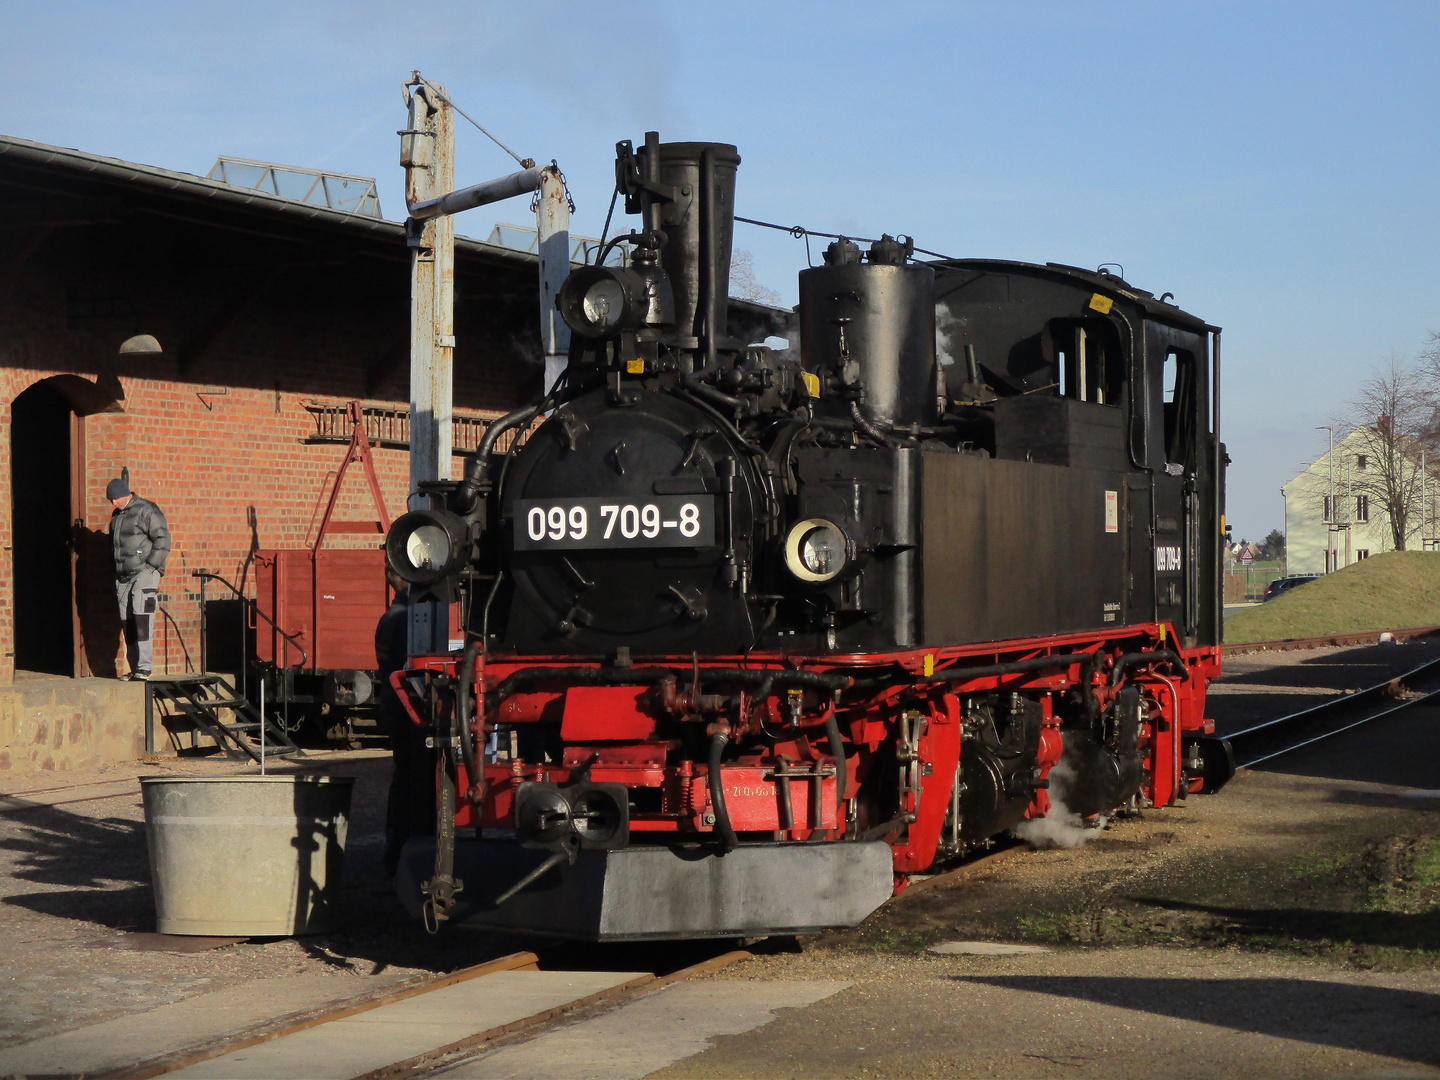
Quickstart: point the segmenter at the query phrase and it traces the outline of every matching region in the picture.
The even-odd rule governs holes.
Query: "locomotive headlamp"
[[[668,277],[652,260],[641,260],[631,267],[587,266],[573,271],[562,285],[558,299],[559,309],[564,320],[576,333],[593,338],[613,337],[623,331],[672,324],[674,320],[673,297]]]
[[[429,585],[459,570],[467,560],[470,546],[467,526],[461,518],[446,511],[416,510],[403,515],[393,523],[385,541],[387,561],[396,574],[411,585]]]
[[[832,522],[819,518],[812,518],[800,522],[793,526],[787,535],[785,543],[785,565],[795,577],[802,581],[820,583],[832,580],[846,567],[848,561],[847,540],[842,530]]]

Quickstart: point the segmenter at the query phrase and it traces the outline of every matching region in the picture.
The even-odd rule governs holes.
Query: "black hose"
[[[1157,650],[1127,653],[1117,658],[1111,671],[1109,683],[1112,687],[1118,685],[1126,668],[1164,662],[1178,668],[1181,679],[1188,679],[1188,669],[1183,658],[1172,649],[1159,649]]]
[[[481,782],[483,778],[478,770],[475,743],[471,729],[470,700],[475,665],[481,642],[471,640],[466,646],[458,677],[456,696],[456,708],[462,753],[471,787]]]
[[[715,830],[721,836],[722,853],[733,851],[739,844],[738,838],[731,824],[725,799],[721,769],[721,758],[728,741],[728,736],[722,732],[717,731],[712,737],[710,744],[708,778],[710,796],[715,822]]]
[[[829,749],[835,759],[837,791],[836,800],[836,826],[832,836],[837,839],[843,837],[846,826],[844,818],[845,792],[848,782],[848,765],[836,719],[832,711],[826,716],[825,727]]]

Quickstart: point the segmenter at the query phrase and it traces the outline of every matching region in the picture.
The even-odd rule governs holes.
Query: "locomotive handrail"
[[[191,576],[204,582],[215,581],[225,586],[238,598],[249,607],[251,612],[263,619],[290,644],[294,645],[300,653],[300,667],[304,667],[308,660],[308,654],[298,640],[298,636],[287,632],[276,623],[274,619],[259,609],[258,601],[245,595],[242,590],[221,575],[201,569],[193,571]]]

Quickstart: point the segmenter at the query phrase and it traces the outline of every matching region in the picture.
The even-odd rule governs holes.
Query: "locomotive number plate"
[[[712,495],[653,495],[642,502],[588,497],[559,500],[517,500],[514,504],[514,544],[516,550],[595,549],[647,547],[703,547],[715,544],[716,498]]]

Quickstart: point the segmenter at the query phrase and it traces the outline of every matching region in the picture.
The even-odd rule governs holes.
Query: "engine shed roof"
[[[285,240],[311,247],[342,247],[362,257],[409,262],[403,222],[389,221],[190,174],[0,134],[0,228],[105,224],[141,215]],[[458,235],[455,239],[457,269],[478,284],[509,294],[533,293],[537,288],[537,254]],[[783,332],[794,316],[788,309],[731,298],[730,319],[742,333]]]
[[[1144,311],[1147,317],[1179,327],[1200,332],[1219,332],[1221,328],[1208,323],[1147,291],[1133,286],[1119,276],[1058,263],[1040,264],[998,259],[954,259],[931,262],[939,275],[948,271],[1019,274],[1073,282],[1115,299],[1124,299]]]

